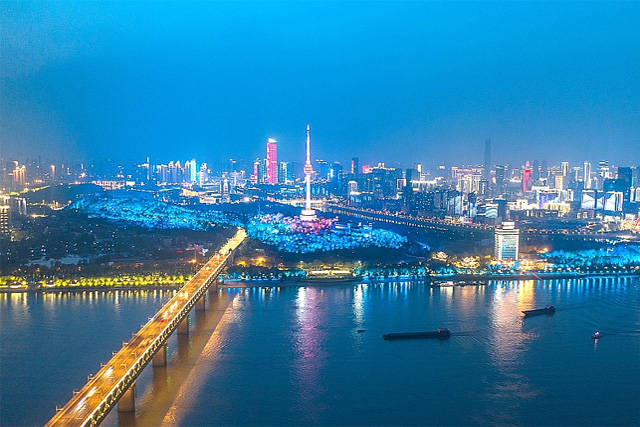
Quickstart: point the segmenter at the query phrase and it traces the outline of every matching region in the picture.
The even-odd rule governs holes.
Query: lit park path
[[[94,377],[90,375],[88,381],[45,426],[90,426],[99,424],[116,404],[120,404],[120,410],[134,410],[134,381],[152,359],[154,365],[164,366],[166,362],[166,341],[176,329],[188,328],[188,313],[197,304],[204,304],[204,294],[215,281],[233,252],[246,239],[246,232],[240,228],[235,236],[228,240],[222,248],[208,260],[206,264],[196,273],[192,279],[151,318],[98,372]]]

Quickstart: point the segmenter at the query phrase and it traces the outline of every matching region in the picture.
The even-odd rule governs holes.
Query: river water
[[[172,338],[169,343],[170,362],[165,372],[148,368],[138,381],[137,398],[140,404],[136,415],[124,416],[112,411],[105,424],[157,425],[161,422],[186,425],[640,425],[640,281],[636,278],[598,278],[590,279],[531,281],[496,281],[479,287],[434,288],[409,282],[303,287],[223,289],[209,295],[211,310],[198,319],[194,314],[191,339]],[[171,291],[131,291],[52,294],[0,294],[0,425],[37,425],[45,423],[58,405],[64,404],[109,355],[172,295]],[[384,333],[429,330],[448,327],[453,333],[447,341],[429,340],[383,341]],[[521,311],[550,304],[557,306],[556,314],[523,319]],[[590,338],[596,329],[604,334],[598,341]]]

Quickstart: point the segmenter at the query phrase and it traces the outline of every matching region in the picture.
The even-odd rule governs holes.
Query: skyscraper
[[[485,143],[484,164],[483,177],[488,183],[490,181],[491,173],[491,139],[486,139]]]
[[[528,163],[528,160],[523,168],[522,187],[524,192],[531,192],[532,188],[532,170],[529,162]]]
[[[266,182],[270,184],[278,184],[278,172],[277,149],[277,142],[274,138],[269,138],[267,144],[267,175]]]
[[[307,127],[306,150],[306,160],[304,168],[306,187],[306,196],[305,209],[302,210],[300,217],[301,220],[308,221],[314,220],[316,217],[315,212],[311,206],[311,176],[313,172],[313,167],[311,163],[310,156],[310,126],[308,123]]]
[[[229,203],[230,201],[229,183],[227,177],[225,176],[222,183],[222,192],[221,190],[222,198],[222,202],[225,203]]]
[[[196,182],[197,178],[197,174],[196,163],[195,159],[193,159],[189,162],[189,182]]]
[[[590,189],[591,187],[591,164],[587,161],[585,161],[584,164],[583,174],[583,178],[584,188],[586,189]]]
[[[565,177],[567,177],[569,173],[570,169],[569,168],[569,162],[562,162],[561,165],[562,176]]]

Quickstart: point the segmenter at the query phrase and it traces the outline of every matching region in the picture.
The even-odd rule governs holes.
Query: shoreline
[[[574,274],[564,273],[544,274],[515,274],[473,275],[465,274],[446,276],[391,276],[386,278],[380,277],[373,278],[365,277],[348,282],[333,282],[329,279],[325,282],[320,281],[312,282],[299,281],[295,278],[279,279],[234,279],[221,281],[218,285],[219,289],[264,287],[267,288],[280,287],[331,286],[405,281],[430,284],[435,281],[443,282],[448,281],[454,282],[452,286],[477,286],[485,283],[458,283],[467,281],[478,282],[484,282],[500,280],[512,281],[517,280],[547,280],[570,279],[586,279],[602,277],[640,277],[640,270],[631,272],[599,272]],[[69,292],[102,291],[172,290],[178,290],[184,285],[155,285],[123,286],[79,286],[57,287],[0,288],[0,294],[25,293],[46,293]]]
[[[446,281],[452,281],[454,286],[481,286],[487,283],[482,282],[501,280],[511,281],[516,280],[542,280],[575,279],[588,279],[602,277],[613,277],[617,278],[626,277],[636,277],[640,276],[640,271],[636,272],[616,273],[583,273],[579,275],[566,273],[537,275],[528,274],[508,275],[468,275],[413,277],[415,276],[399,276],[384,278],[369,278],[365,277],[348,283],[342,282],[332,282],[330,279],[325,282],[318,281],[313,283],[298,281],[294,279],[286,279],[283,281],[276,279],[271,280],[265,279],[225,280],[218,285],[219,288],[260,288],[320,286],[318,287],[349,285],[369,284],[389,282],[423,282],[430,286],[432,282],[437,281],[441,282]],[[468,281],[481,282],[476,284],[468,283],[459,283]]]
[[[134,291],[139,290],[178,290],[184,285],[142,285],[138,286],[115,286],[111,287],[103,286],[76,286],[43,288],[39,287],[19,288],[4,288],[0,289],[0,293],[46,293],[69,292],[101,291],[119,291],[130,290]]]

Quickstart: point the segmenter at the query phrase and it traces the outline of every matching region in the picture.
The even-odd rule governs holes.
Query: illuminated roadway
[[[165,351],[166,341],[182,321],[187,321],[190,310],[214,282],[232,253],[242,242],[246,236],[244,229],[239,229],[237,233],[215,254],[207,262],[140,330],[101,368],[95,376],[89,376],[89,380],[81,390],[74,394],[70,401],[48,422],[46,426],[90,426],[98,424],[132,385],[137,377],[158,351]]]
[[[454,231],[483,234],[488,235],[493,235],[495,227],[490,225],[472,224],[464,224],[442,219],[419,217],[413,217],[395,213],[385,212],[334,205],[327,205],[326,210],[330,212],[372,220],[376,221],[443,231]],[[536,236],[560,236],[566,238],[583,240],[616,242],[622,240],[639,240],[637,235],[624,236],[630,232],[590,232],[582,230],[528,229],[524,228],[520,230],[521,235]]]

